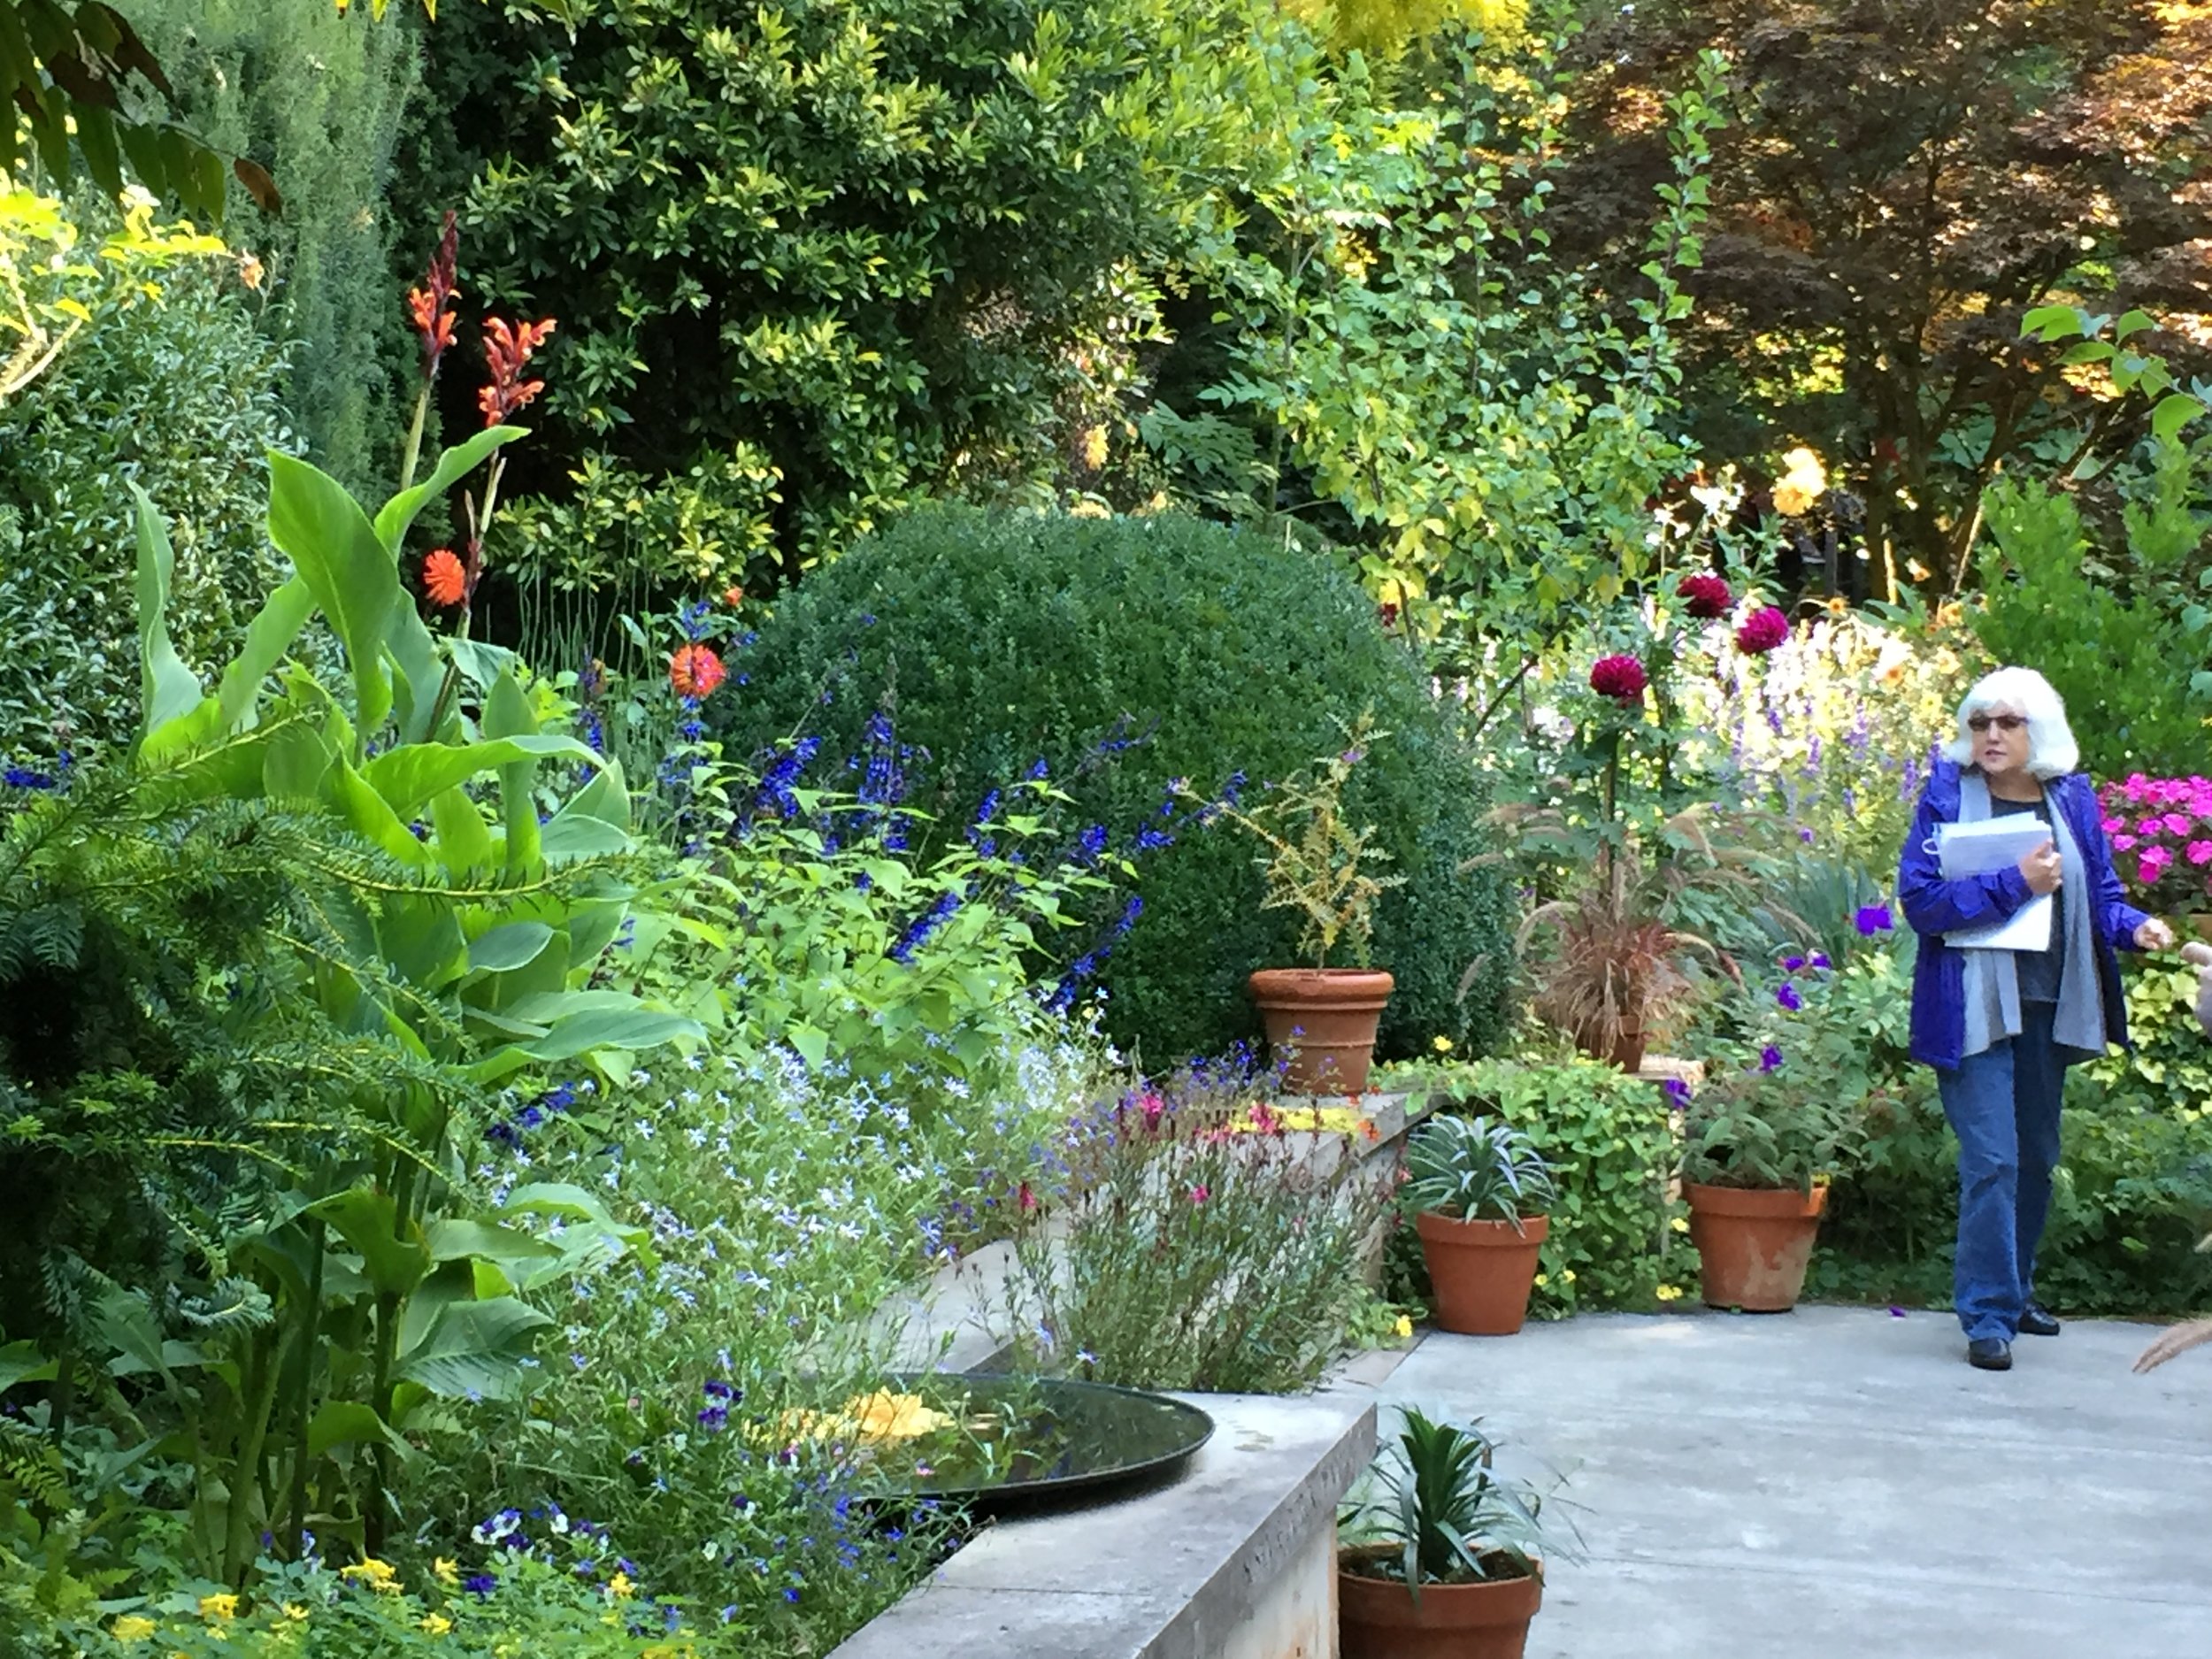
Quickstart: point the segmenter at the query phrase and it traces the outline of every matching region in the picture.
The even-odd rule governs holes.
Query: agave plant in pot
[[[1381,1454],[1367,1481],[1347,1502],[1339,1561],[1339,1617],[1342,1659],[1520,1659],[1542,1594],[1540,1499],[1526,1484],[1502,1479],[1493,1469],[1495,1444],[1477,1426],[1435,1423],[1408,1407],[1398,1441]]]
[[[1438,1324],[1448,1332],[1477,1335],[1512,1335],[1525,1321],[1541,1246],[1549,1233],[1547,1210],[1555,1195],[1550,1169],[1525,1132],[1484,1117],[1440,1115],[1420,1125],[1409,1138],[1401,1202],[1412,1212],[1436,1299]]]
[[[1394,986],[1391,974],[1369,966],[1374,902],[1403,877],[1376,873],[1388,856],[1378,846],[1373,825],[1355,827],[1345,813],[1343,795],[1356,768],[1372,745],[1387,738],[1364,712],[1346,732],[1346,748],[1317,761],[1308,775],[1272,786],[1249,808],[1209,803],[1257,839],[1264,851],[1255,860],[1266,879],[1263,908],[1290,910],[1300,917],[1299,947],[1310,965],[1257,970],[1248,986],[1288,1093],[1358,1094],[1365,1087],[1380,1015]],[[1340,946],[1358,966],[1330,966]]]

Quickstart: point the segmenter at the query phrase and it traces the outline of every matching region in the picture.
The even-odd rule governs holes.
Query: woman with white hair
[[[2060,1149],[2060,1117],[2065,1068],[2126,1040],[2125,1013],[2114,947],[2150,950],[2172,945],[2171,929],[2124,902],[2093,787],[2083,775],[2061,698],[2039,672],[2007,666],[1978,681],[1959,707],[1956,735],[1931,772],[1901,859],[1898,894],[1906,919],[1919,936],[1911,1019],[1911,1054],[1936,1069],[1945,1113],[1960,1141],[1960,1206],[1954,1297],[1973,1366],[2006,1371],[2016,1334],[2057,1335],[2061,1325],[2033,1296],[2033,1268]],[[1936,848],[1939,826],[2032,814],[2050,834],[2015,866],[1952,879],[1942,876]],[[2002,923],[2036,895],[2055,895],[2049,948],[2037,952],[1955,947],[1943,935]]]

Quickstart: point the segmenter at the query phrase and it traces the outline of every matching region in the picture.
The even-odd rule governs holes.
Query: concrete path
[[[2129,1371],[2151,1326],[2071,1322],[2057,1339],[2022,1339],[2009,1374],[1973,1371],[1951,1315],[1808,1307],[1786,1316],[1598,1316],[1530,1327],[1508,1340],[1431,1335],[1386,1380],[1380,1396],[1483,1424],[1510,1448],[1499,1461],[1519,1474],[1561,1473],[1584,1541],[1581,1560],[1556,1563],[1528,1647],[1529,1659],[1920,1659],[2212,1656],[2212,1349],[2186,1354],[2147,1379]]]

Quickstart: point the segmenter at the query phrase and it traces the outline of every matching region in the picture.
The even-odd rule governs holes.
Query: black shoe
[[[2022,1334],[2046,1337],[2058,1335],[2062,1327],[2059,1319],[2039,1303],[2030,1302],[2025,1308],[2017,1324],[2017,1332]]]
[[[1998,1337],[1970,1340],[1968,1346],[1968,1363],[1975,1368],[1989,1371],[2009,1371],[2012,1363],[2010,1343]]]

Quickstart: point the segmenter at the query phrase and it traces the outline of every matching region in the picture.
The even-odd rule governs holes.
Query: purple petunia
[[[1802,998],[1793,984],[1786,981],[1778,987],[1775,994],[1775,1000],[1785,1010],[1793,1012],[1800,1010],[1802,1006]]]
[[[1687,1082],[1679,1078],[1668,1078],[1662,1087],[1677,1110],[1686,1107],[1691,1102],[1693,1097],[1691,1088]]]
[[[1859,907],[1855,917],[1855,925],[1861,936],[1870,937],[1878,933],[1892,931],[1895,926],[1891,908],[1886,904]]]
[[[1780,1068],[1784,1062],[1784,1056],[1778,1045],[1768,1044],[1762,1050],[1760,1059],[1760,1070],[1763,1072],[1771,1072]]]

